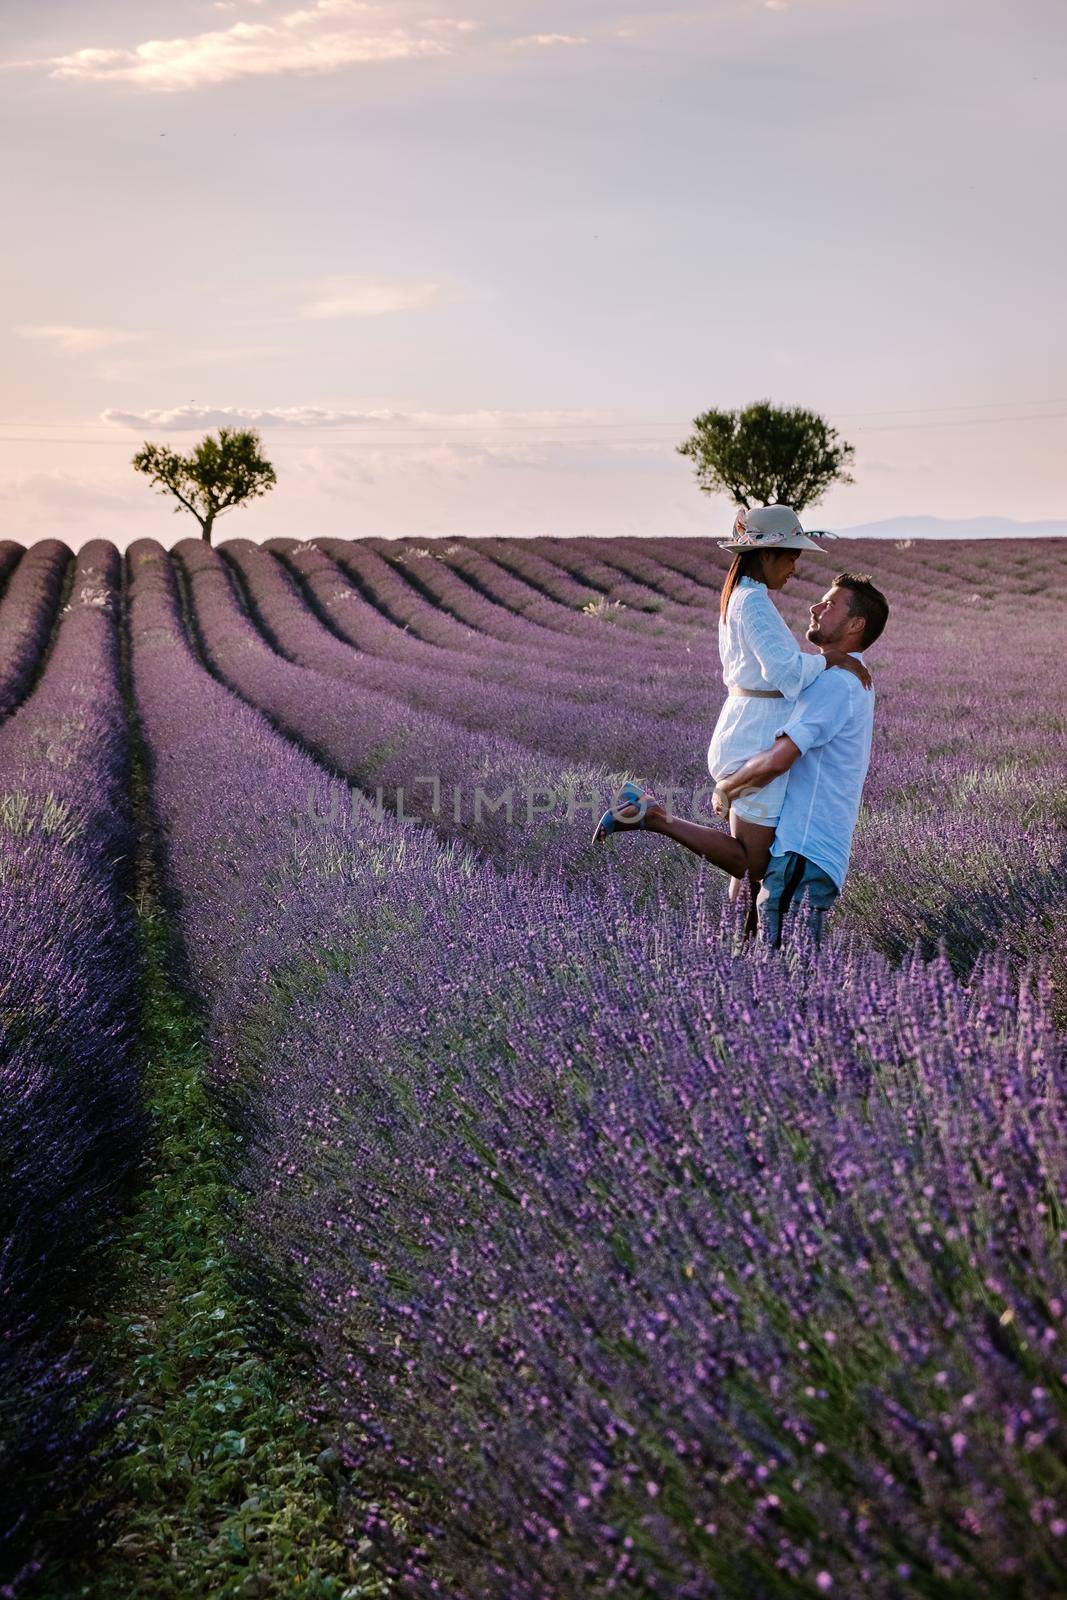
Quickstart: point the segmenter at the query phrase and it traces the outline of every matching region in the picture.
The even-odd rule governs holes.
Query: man
[[[789,780],[768,868],[756,902],[762,938],[778,947],[788,911],[805,901],[816,938],[821,932],[823,918],[843,887],[870,753],[875,696],[849,672],[824,672],[800,695],[772,744],[716,785],[712,804],[717,814],[727,815],[732,802],[788,771]],[[844,650],[862,661],[861,651],[874,643],[885,629],[889,608],[885,598],[865,574],[839,573],[822,599],[812,606],[807,639],[821,650]],[[749,874],[748,855],[743,841],[713,828],[673,817],[652,796],[638,794],[635,801],[612,813],[609,828],[642,828],[669,836],[737,878]]]

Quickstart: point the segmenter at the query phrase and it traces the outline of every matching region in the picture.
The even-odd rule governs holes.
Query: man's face
[[[810,608],[811,623],[806,634],[808,640],[816,645],[832,646],[849,651],[859,649],[858,640],[863,628],[862,618],[853,615],[850,610],[850,590],[834,586],[821,599]]]

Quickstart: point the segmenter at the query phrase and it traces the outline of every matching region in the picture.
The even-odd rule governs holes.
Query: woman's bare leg
[[[749,860],[749,878],[757,887],[766,872],[776,831],[775,827],[755,823],[739,817],[735,809],[730,811],[730,833],[744,842]]]
[[[657,801],[649,804],[645,817],[644,825],[647,830],[670,838],[712,863],[731,876],[742,880],[748,876],[750,869],[748,848],[743,839],[723,832],[719,828],[691,822],[668,814]],[[628,821],[627,812],[632,808],[626,808],[620,813],[616,813],[618,821],[625,827]]]
[[[643,825],[647,830],[671,838],[721,869],[739,883],[748,878],[751,898],[745,932],[754,934],[756,930],[756,893],[766,871],[776,830],[738,818],[731,810],[731,834],[726,834],[719,828],[691,822],[668,813],[661,803],[649,796],[643,815]],[[635,805],[615,810],[616,826],[628,831],[641,825],[642,813]]]
[[[748,880],[750,897],[746,925],[746,934],[754,935],[756,931],[756,899],[762,879],[767,869],[776,829],[743,819],[732,809],[730,813],[731,834],[744,842],[749,861]],[[741,896],[742,880],[734,877],[730,885],[730,899],[733,903]]]

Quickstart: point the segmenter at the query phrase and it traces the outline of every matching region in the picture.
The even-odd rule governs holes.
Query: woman
[[[871,677],[863,665],[845,652],[803,653],[769,596],[785,587],[803,550],[823,553],[817,541],[804,532],[797,514],[788,506],[772,505],[738,513],[733,540],[720,542],[720,547],[735,553],[720,596],[719,649],[727,695],[708,749],[708,768],[714,781],[728,776],[759,751],[770,746],[798,696],[823,671],[835,667],[851,671],[869,688]],[[734,802],[729,817],[731,833],[745,844],[750,860],[753,895],[766,869],[788,778],[787,774],[758,791]],[[742,880],[731,879],[730,899],[738,898]]]
[[[853,672],[868,689],[872,679],[862,663],[843,651],[803,652],[771,600],[770,593],[785,587],[803,550],[822,552],[819,544],[803,530],[795,511],[777,504],[738,513],[732,539],[719,545],[735,555],[720,596],[719,647],[727,695],[708,749],[708,769],[716,783],[772,744],[801,692],[822,672],[836,667]],[[732,803],[729,815],[730,832],[745,845],[753,901],[768,864],[789,775],[785,775]],[[627,784],[619,797],[625,804],[602,816],[593,839],[601,839],[616,828],[633,826],[632,812],[641,818],[654,797]],[[738,898],[743,879],[731,877],[730,899]]]

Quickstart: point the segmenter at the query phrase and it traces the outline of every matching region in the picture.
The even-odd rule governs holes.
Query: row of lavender
[[[950,548],[946,557],[842,542],[834,565],[873,567],[891,601],[894,621],[872,660],[884,692],[925,690],[919,725],[925,747],[966,743],[976,761],[1014,755],[1027,762],[1048,761],[1059,708],[1055,701],[1057,630],[1067,574],[1067,546],[1053,542],[1023,563],[1003,545],[988,555]],[[649,655],[644,637],[624,637],[603,626],[586,635],[579,677],[546,666],[543,656],[514,639],[506,649],[513,671],[551,698],[580,698],[599,708],[607,700],[646,716],[708,724],[720,704],[713,607],[705,606],[700,628],[673,644],[670,654]],[[449,545],[431,563],[439,569],[434,592],[443,610],[431,606],[403,584],[404,556],[388,562],[361,542],[322,541],[323,546],[384,614],[401,624],[388,631],[390,643],[367,627],[350,641],[371,653],[395,656],[417,636],[473,658],[480,676],[497,672],[491,653],[502,644],[474,627],[500,626],[449,566]],[[727,557],[695,540],[653,546],[666,559],[702,573],[707,601],[716,603]],[[808,601],[819,593],[833,569],[813,558],[781,599],[791,625],[802,634]],[[328,619],[343,632],[352,620],[364,621],[343,585],[330,590],[324,573],[319,586],[335,599]],[[970,589],[980,570],[998,589],[996,618],[971,607],[984,597]],[[1002,634],[1008,617],[1027,623],[1026,649],[1007,648]],[[304,545],[285,554],[294,569],[318,553]],[[531,561],[523,541],[507,546],[510,565]],[[468,616],[471,627],[459,629],[451,612]],[[429,665],[424,644],[414,643],[423,664]]]
[[[962,969],[990,945],[1022,952],[1062,946],[1067,909],[1062,861],[1063,786],[1061,674],[1058,661],[1067,549],[1061,541],[1034,548],[949,544],[923,548],[842,541],[832,549],[833,564],[812,557],[783,601],[787,617],[799,636],[806,625],[806,608],[838,565],[874,569],[893,606],[893,623],[872,657],[880,693],[877,740],[856,864],[841,912],[882,948],[898,955],[916,943],[929,952],[943,940]],[[656,784],[674,781],[688,794],[699,721],[709,730],[718,708],[712,612],[705,611],[705,631],[681,642],[660,682],[640,641],[613,637],[614,691],[598,688],[596,706],[582,717],[583,732],[593,738],[602,712],[659,713],[675,721],[677,736],[659,724],[659,755],[646,764],[647,739],[634,738],[629,762],[608,736],[611,768],[629,767]],[[495,543],[491,551],[516,567],[565,550],[570,571],[583,572],[597,556],[613,563],[641,560],[643,576],[666,587],[657,575],[678,567],[714,602],[728,559],[711,541],[582,541],[566,546],[550,541]],[[1024,630],[1025,648],[1008,649],[1005,634],[1016,621]],[[550,699],[565,690],[547,682]],[[670,706],[654,704],[667,688]],[[452,560],[443,545],[438,564]],[[439,590],[451,602],[453,588]]]
[[[276,651],[241,604],[222,557],[196,540],[179,544],[175,554],[189,589],[191,612],[208,660],[221,677],[247,701],[266,712],[281,730],[319,757],[328,767],[392,809],[431,823],[445,836],[474,845],[502,868],[571,859],[588,844],[592,814],[609,802],[616,785],[606,769],[563,763],[499,734],[468,730],[460,722],[410,704],[385,691],[389,679],[376,672],[373,658],[364,679],[361,658],[324,629],[269,557],[251,549],[236,555],[268,632],[285,643],[293,660]]]
[[[132,847],[126,726],[119,676],[116,620],[120,559],[112,546],[94,541],[80,551],[50,654],[36,688],[0,729],[0,1168],[0,1566],[8,1594],[36,1570],[44,1520],[67,1547],[92,1525],[92,1487],[100,1466],[109,1420],[94,1402],[94,1377],[72,1350],[72,1312],[100,1265],[101,1247],[119,1214],[144,1139],[135,1030],[138,1013],[138,962],[130,904]],[[4,658],[22,684],[38,669],[69,551],[49,541],[23,556],[3,601]]]
[[[944,964],[890,966],[840,937],[820,958],[733,957],[698,880],[688,901],[633,903],[626,869],[605,859],[601,884],[564,885],[514,864],[506,875],[388,815],[348,822],[336,781],[203,669],[186,641],[172,570],[157,545],[131,551],[134,686],[153,764],[154,798],[191,971],[209,1019],[218,1091],[241,1103],[247,1128],[246,1249],[301,1303],[332,1398],[339,1448],[355,1471],[351,1536],[370,1533],[410,1592],[474,1596],[779,1594],[831,1589],[848,1594],[1059,1592],[1059,1553],[1067,1525],[1063,1472],[1063,1315],[1064,1062],[1041,987],[990,962],[965,986]],[[322,679],[280,675],[245,633],[224,658],[219,573],[183,555],[215,669],[237,674],[241,643],[279,721],[283,690],[321,693]]]
[[[524,742],[531,742],[530,716],[557,698],[602,707],[606,700],[618,697],[618,648],[608,648],[607,629],[589,622],[561,657],[545,651],[543,630],[534,636],[534,642],[504,641],[466,627],[423,600],[419,609],[403,594],[398,574],[372,552],[356,547],[334,546],[334,559],[312,544],[287,552],[282,560],[297,582],[298,592],[307,606],[361,654],[360,666],[376,667],[378,657],[409,670],[393,683],[407,695],[409,684],[438,697],[437,706],[464,708],[462,699],[448,693],[458,675],[469,682],[475,671],[493,693],[503,692],[496,725],[521,731]],[[682,714],[695,686],[678,682],[678,664],[669,653],[642,651],[643,672],[627,681],[627,711],[655,719]],[[222,553],[248,580],[266,567],[277,567],[265,550],[241,540],[223,545]],[[534,741],[552,734],[547,724],[538,723]],[[371,577],[364,587],[378,600],[365,599],[356,585]],[[392,611],[409,620],[403,626],[390,621]],[[415,620],[428,637],[409,631]],[[643,642],[635,635],[627,641],[636,648]]]
[[[455,723],[479,736],[461,742],[464,772],[484,774],[486,791],[523,793],[516,757],[520,748],[535,755],[542,784],[546,756],[556,762],[575,792],[605,800],[613,785],[608,778],[642,768],[659,779],[672,772],[693,791],[708,782],[703,757],[705,730],[700,720],[685,720],[679,709],[681,694],[674,694],[675,717],[641,713],[640,704],[620,704],[611,674],[558,670],[545,663],[510,663],[517,682],[484,672],[476,650],[448,651],[426,646],[404,659],[394,650],[378,655],[372,647],[388,626],[379,614],[377,637],[354,621],[355,604],[365,605],[353,589],[337,585],[337,570],[320,551],[307,552],[299,564],[303,596],[268,553],[246,543],[233,543],[223,553],[267,638],[291,661],[324,675],[320,694],[332,701],[344,696],[336,681],[379,693],[385,726],[396,730],[413,711],[433,711],[436,722],[453,725],[445,741],[427,740],[424,730],[410,727],[424,763],[437,764],[456,741]],[[520,818],[518,844],[527,866],[533,863],[532,841],[523,838]],[[573,843],[562,831],[552,840],[557,854]],[[560,705],[560,693],[583,695],[580,705]],[[591,800],[583,818],[584,834],[590,833],[590,812],[598,810]],[[313,612],[317,602],[334,627],[325,626]],[[455,658],[455,670],[437,664],[441,656]],[[450,771],[441,778],[451,780],[456,763],[447,755]],[[334,599],[332,614],[319,600]],[[533,766],[528,753],[520,765]]]
[[[707,664],[711,631],[673,643],[603,630],[576,641],[563,661],[530,645],[527,634],[555,636],[503,611],[521,629],[514,639],[443,558],[419,557],[434,568],[439,611],[402,585],[402,566],[363,546],[287,547],[278,558],[241,540],[223,547],[221,556],[189,540],[176,553],[191,575],[194,605],[211,661],[225,679],[341,774],[413,814],[502,861],[580,863],[594,795],[604,801],[624,774],[651,782],[683,810],[707,805],[704,751],[721,693]],[[1056,703],[1033,697],[1033,674],[1051,687],[1057,680],[1055,629],[1033,629],[1026,650],[988,661],[998,633],[925,590],[907,569],[883,579],[903,617],[874,658],[880,697],[877,742],[856,861],[841,913],[888,954],[900,955],[917,943],[927,954],[944,942],[961,970],[993,945],[1024,956],[1047,948],[1067,923],[1062,855],[1062,767],[1055,735]],[[1054,593],[1016,603],[1054,615]],[[656,854],[629,857],[642,879]],[[473,631],[476,616],[501,636]]]
[[[129,801],[124,791],[125,737],[114,653],[118,564],[109,546],[89,545],[75,565],[65,545],[50,539],[27,550],[9,541],[0,543],[0,714],[10,717],[2,733],[7,788],[3,795],[5,912],[5,940],[3,1042],[5,1085],[19,1089],[7,1099],[2,1135],[6,1186],[4,1434],[0,1446],[7,1497],[0,1510],[5,1575],[32,1561],[40,1516],[52,1502],[76,1501],[75,1484],[92,1478],[90,1455],[103,1423],[85,1409],[87,1373],[67,1353],[63,1331],[77,1285],[97,1259],[92,1249],[136,1158],[138,1142],[128,1138],[138,1114],[132,1085],[129,1022],[136,1004],[135,965],[120,949],[131,928],[116,889],[127,887]],[[45,682],[17,719],[11,717],[41,670],[62,594],[74,588],[64,615],[63,641]],[[81,1133],[58,1153],[58,1127],[68,1116]],[[84,839],[90,851],[79,875],[65,869]],[[47,989],[57,1009],[52,1014],[36,995]],[[51,880],[65,891],[44,904]],[[57,1049],[59,1017],[69,1048]],[[122,1157],[109,1155],[110,1140],[118,1140]],[[80,1115],[91,1098],[98,1117]],[[95,901],[86,888],[100,878]]]
[[[314,652],[318,659],[315,659],[315,665],[319,670],[335,670],[339,675],[349,675],[350,659],[344,651],[341,653],[334,653],[330,666],[326,669],[325,664],[325,656],[321,654],[323,638],[336,645],[336,640],[330,640],[330,635],[322,635],[322,637],[315,638]],[[46,617],[46,606],[39,606],[34,612],[34,626],[30,631],[30,637],[37,637],[42,627],[42,619]],[[996,875],[998,871],[1003,878],[1003,856],[990,852],[989,860],[990,864],[990,870]],[[968,837],[961,839],[961,845],[965,846],[961,852],[961,866],[965,872],[968,870],[969,863],[966,857],[966,846],[974,846],[973,834],[969,834]],[[304,629],[304,635],[302,635],[302,645],[299,645],[298,648],[312,648],[310,645],[310,630]],[[935,873],[941,864],[936,860],[937,852],[935,845],[934,849],[931,853],[931,865]],[[514,670],[514,666],[502,658],[498,663],[499,670]],[[34,655],[31,651],[27,651],[21,661],[28,662],[31,668],[34,663]],[[1038,904],[1040,904],[1040,892],[1041,888],[1040,879],[1036,877],[1032,879],[1038,889]],[[315,685],[307,679],[304,685],[309,690],[315,690]],[[305,552],[294,552],[293,558],[294,562],[298,562],[299,558]],[[1036,716],[1033,720],[1033,724],[1040,734],[1040,723]],[[506,656],[514,656],[514,646],[509,646],[509,650],[506,651]],[[318,693],[322,694],[325,687],[321,681],[317,686]],[[346,669],[343,674],[341,668],[342,656],[344,656],[344,662],[346,662]],[[392,690],[397,690],[397,679],[389,685]],[[62,565],[66,565],[66,552],[62,552]],[[354,665],[357,666],[357,678],[358,676],[358,666],[362,666],[363,662],[357,660]],[[253,584],[248,584],[248,591],[251,595],[251,589],[253,589]],[[925,687],[927,691],[929,683],[932,681],[927,678]],[[390,638],[390,649],[396,643]],[[235,564],[240,568],[240,560],[235,560]],[[937,708],[936,702],[934,702],[933,710],[936,712]],[[993,909],[995,909],[995,896],[993,896]],[[983,709],[987,710],[987,707],[979,706],[979,710]],[[11,598],[11,587],[7,597]],[[395,705],[391,713],[395,715]],[[274,600],[277,600],[277,594],[274,594]],[[53,556],[53,566],[56,565]],[[961,640],[961,643],[965,643],[967,640]],[[440,650],[435,652],[440,656]],[[1040,638],[1038,638],[1038,645],[1040,645]],[[53,596],[53,609],[54,607],[54,594]],[[25,569],[29,572],[29,566]],[[1000,798],[997,794],[994,798]],[[445,729],[442,733],[446,733]],[[34,608],[29,609],[34,611]],[[477,834],[477,829],[474,833]],[[997,883],[997,880],[992,881]]]
[[[10,544],[0,550],[0,580],[7,579],[0,611],[0,719],[10,714],[29,689],[53,626],[61,594],[71,563],[70,551],[58,540],[44,540],[23,553],[21,547]]]

